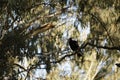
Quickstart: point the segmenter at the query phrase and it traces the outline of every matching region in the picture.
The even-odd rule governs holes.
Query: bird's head
[[[69,39],[68,37],[68,43],[72,41],[72,40],[71,36]]]
[[[70,40],[68,41],[72,40],[71,36],[68,40]]]

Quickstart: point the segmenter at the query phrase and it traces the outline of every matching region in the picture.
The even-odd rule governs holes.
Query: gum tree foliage
[[[81,50],[84,55],[82,58],[82,62],[75,62],[84,65],[88,66],[90,64],[84,64],[86,56],[91,55],[91,49],[96,51],[97,54],[95,56],[97,57],[96,61],[100,62],[101,59],[104,58],[103,50],[105,50],[107,55],[107,59],[104,60],[106,60],[111,57],[112,62],[108,65],[114,65],[114,62],[119,58],[120,54],[120,35],[119,37],[120,31],[120,1],[118,0],[101,0],[97,1],[93,0],[0,0],[0,79],[4,79],[5,77],[13,79],[17,79],[22,77],[20,77],[23,72],[25,72],[28,74],[24,77],[27,79],[36,68],[40,68],[40,64],[45,64],[47,72],[49,73],[52,67],[61,62],[67,57],[70,57],[76,54],[78,54],[71,51],[67,42],[68,37],[72,37],[78,39],[79,43],[81,46],[80,50]],[[90,33],[86,39],[82,41],[80,41],[80,37],[81,31],[80,33],[78,27],[80,24],[82,28],[86,28],[85,27],[89,22],[90,24]],[[20,62],[24,64],[23,58],[26,57],[28,60],[30,64],[26,67],[18,63]],[[74,17],[75,18],[74,23],[68,26],[69,22],[68,18],[69,19],[70,19]],[[62,36],[65,30],[68,36],[64,38]],[[108,66],[106,65],[107,66],[104,70],[103,72],[110,72],[107,70]],[[97,74],[93,77],[96,78]],[[42,51],[39,51],[38,53],[38,49]],[[98,76],[97,78],[102,78]],[[106,43],[103,42],[106,41]]]

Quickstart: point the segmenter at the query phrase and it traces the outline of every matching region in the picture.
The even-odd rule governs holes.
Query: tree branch
[[[26,31],[25,29],[29,28],[31,24],[37,20],[44,18],[50,18],[61,14],[62,13],[61,9],[57,11],[53,14],[47,15],[42,15],[44,16],[38,15],[38,16],[33,18],[24,26],[22,30],[23,30],[21,33],[21,34]],[[66,10],[70,7],[65,7],[62,9]]]
[[[114,47],[104,46],[98,45],[87,42],[88,43],[83,44],[79,49],[84,49],[89,45],[90,46],[103,49],[114,50],[119,50],[120,52],[120,46],[112,46]],[[67,57],[73,56],[73,55],[77,54],[76,51],[75,53],[69,54],[64,56],[58,60],[54,62],[51,63],[59,63],[60,62]],[[80,51],[82,50],[78,50]]]
[[[110,41],[111,41],[112,45],[114,46],[113,40],[112,40],[111,36],[110,36],[108,31],[105,26],[107,25],[105,23],[101,21],[101,18],[96,16],[91,13],[88,13],[101,24],[103,28],[106,32],[108,36]]]
[[[60,62],[67,57],[69,57],[78,53],[71,53],[73,54],[68,54],[64,56],[58,60],[54,62],[51,63],[59,63]]]
[[[39,33],[41,33],[47,30],[55,27],[56,26],[51,23],[47,23],[49,24],[44,24],[43,26],[36,28],[38,29],[32,30],[27,34],[26,35],[25,37],[28,38],[32,36],[35,36]]]
[[[111,47],[107,46],[99,46],[95,44],[87,43],[89,45],[93,47],[105,49],[112,50],[120,50],[120,46],[115,46]]]
[[[14,63],[13,65],[17,66],[25,71],[27,71],[27,69],[26,69],[22,66],[18,64]]]
[[[83,48],[87,47],[87,45],[98,48],[106,49],[111,50],[120,50],[120,46],[113,46],[111,47],[107,46],[103,46],[95,44],[93,44],[89,42],[88,42],[84,44],[79,48],[81,49],[85,49]]]

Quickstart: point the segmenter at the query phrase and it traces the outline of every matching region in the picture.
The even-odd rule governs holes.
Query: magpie
[[[71,49],[74,51],[77,51],[79,48],[78,42],[74,40],[71,39],[73,38],[69,38],[68,41],[69,44]]]
[[[82,54],[79,46],[78,41],[76,41],[71,38],[69,38],[68,41],[70,47],[73,51],[79,53],[76,55],[81,56],[82,56]]]
[[[120,67],[120,63],[118,63],[114,64],[118,67]]]

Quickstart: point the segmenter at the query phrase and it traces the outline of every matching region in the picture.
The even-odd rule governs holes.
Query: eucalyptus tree
[[[24,75],[24,79],[26,79],[31,77],[32,78],[34,73],[36,69],[40,69],[42,64],[46,65],[46,69],[49,74],[51,69],[51,68],[55,66],[57,63],[63,62],[66,57],[68,57],[72,60],[77,57],[70,57],[78,54],[71,51],[67,42],[67,39],[71,37],[78,39],[80,50],[83,54],[81,62],[79,62],[77,59],[76,63],[81,63],[84,67],[80,67],[83,68],[92,69],[87,67],[90,64],[84,64],[87,59],[89,56],[94,57],[97,62],[98,60],[97,65],[101,61],[108,61],[106,62],[105,71],[105,76],[109,71],[110,73],[110,69],[115,62],[119,57],[120,45],[120,35],[119,37],[120,29],[120,16],[119,18],[120,9],[119,11],[120,5],[119,6],[120,2],[119,0],[108,0],[106,1],[102,0],[98,1],[90,0],[0,0],[0,55],[0,79],[8,78],[13,79],[19,79],[23,77]],[[102,78],[97,74],[101,72],[99,71],[92,75],[94,76],[91,79],[97,78],[95,79]],[[89,33],[80,30],[87,29],[88,28]],[[27,63],[25,66],[25,61],[24,63],[25,58],[27,58]],[[95,53],[93,52],[98,53],[94,56],[90,53]],[[113,61],[109,62],[109,57]],[[108,62],[109,64],[106,63]]]

